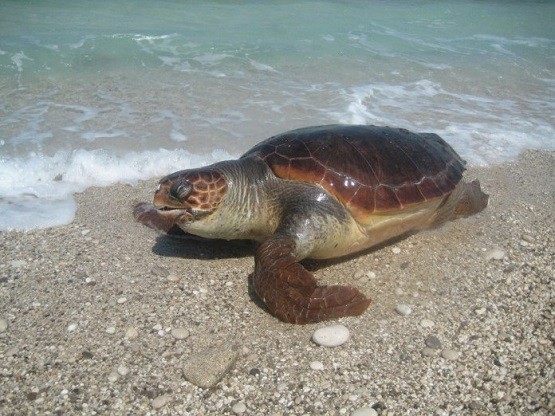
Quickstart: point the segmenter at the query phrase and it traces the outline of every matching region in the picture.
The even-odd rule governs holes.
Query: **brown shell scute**
[[[462,177],[465,163],[445,141],[435,134],[417,134],[406,130],[387,127],[333,125],[294,130],[268,139],[247,152],[243,157],[261,157],[279,178],[318,183],[341,201],[358,217],[400,210],[408,206],[446,195],[453,190]]]

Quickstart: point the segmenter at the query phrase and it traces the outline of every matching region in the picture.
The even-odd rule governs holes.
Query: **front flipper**
[[[172,235],[185,235],[185,232],[180,229],[174,222],[162,216],[156,208],[151,204],[144,202],[134,205],[133,214],[136,221],[141,223],[150,228]]]
[[[315,277],[295,260],[295,242],[291,237],[275,235],[263,243],[259,248],[255,257],[255,269],[253,281],[254,290],[265,303],[272,314],[285,322],[299,324],[313,323],[345,316],[360,315],[367,308],[371,301],[355,288],[347,286],[317,286]]]

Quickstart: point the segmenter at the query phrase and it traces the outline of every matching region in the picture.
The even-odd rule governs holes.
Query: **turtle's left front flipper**
[[[295,258],[295,241],[289,236],[274,235],[259,247],[255,257],[255,271],[253,281],[254,289],[260,298],[264,301],[271,313],[284,322],[299,324],[313,323],[345,316],[351,316],[360,315],[367,308],[371,301],[355,288],[347,286],[317,286],[316,280],[313,275],[302,266]]]

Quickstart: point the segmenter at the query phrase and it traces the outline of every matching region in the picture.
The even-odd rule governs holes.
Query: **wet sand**
[[[131,213],[134,201],[150,200],[155,180],[134,187],[121,185],[90,189],[76,197],[79,208],[73,224],[45,230],[0,233],[0,414],[254,414],[258,415],[349,414],[362,407],[371,407],[379,414],[548,414],[555,411],[555,290],[554,277],[555,152],[525,152],[517,162],[485,168],[470,168],[465,177],[478,177],[490,198],[490,206],[478,216],[450,223],[342,261],[306,262],[322,283],[353,284],[374,301],[362,316],[335,320],[350,329],[351,340],[337,348],[318,347],[310,339],[314,330],[332,323],[298,326],[283,324],[267,313],[247,284],[253,269],[253,243],[188,240],[166,237],[134,222]],[[202,387],[188,372],[194,363],[209,387]],[[394,309],[401,304],[410,306],[411,313],[403,316]]]

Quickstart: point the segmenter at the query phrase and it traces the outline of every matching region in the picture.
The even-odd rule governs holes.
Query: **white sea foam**
[[[32,155],[26,159],[0,158],[0,230],[24,230],[47,227],[67,223],[73,219],[75,207],[72,195],[91,186],[105,186],[117,183],[135,184],[137,181],[165,175],[174,171],[206,165],[217,161],[237,157],[217,148],[210,155],[197,155],[184,150],[171,150],[161,149],[156,151],[132,152],[119,156],[100,150],[89,151],[81,149],[69,153],[61,151],[52,156]]]

